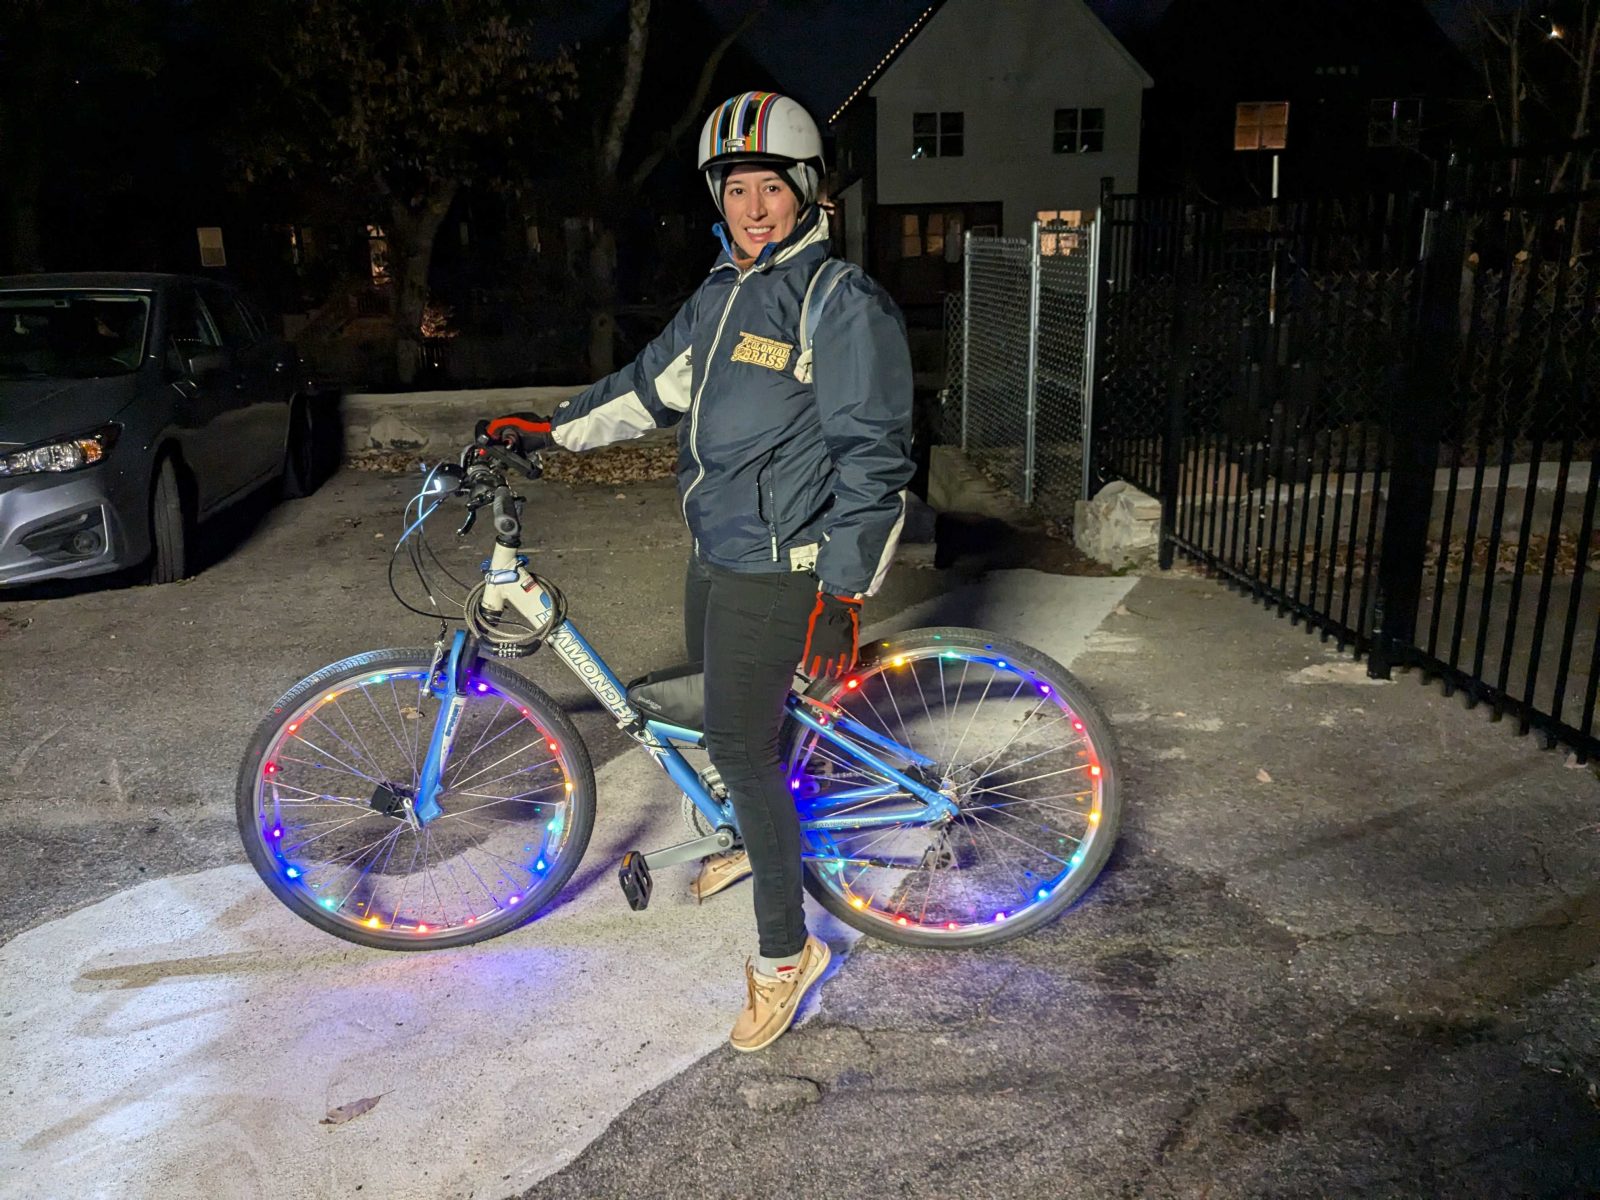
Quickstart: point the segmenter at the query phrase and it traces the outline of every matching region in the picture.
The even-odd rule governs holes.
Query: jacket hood
[[[0,449],[10,449],[87,432],[109,421],[133,399],[140,387],[139,372],[121,376],[81,379],[22,380],[0,379]]]

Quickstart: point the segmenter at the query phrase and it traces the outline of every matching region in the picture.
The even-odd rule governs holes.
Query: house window
[[[902,258],[911,258],[920,257],[922,253],[922,242],[919,214],[909,213],[902,216],[901,253]]]
[[[391,280],[389,269],[389,242],[383,227],[369,224],[367,228],[369,263],[372,283],[376,285],[388,284]]]
[[[920,112],[913,114],[913,158],[950,157],[964,155],[964,114],[960,112]]]
[[[1055,109],[1053,140],[1053,152],[1058,153],[1091,153],[1104,151],[1105,112],[1103,108]]]
[[[1083,234],[1077,232],[1083,225],[1082,210],[1041,210],[1036,213],[1037,220],[1041,223],[1040,238],[1040,253],[1046,256],[1062,256],[1070,254],[1079,248]]]
[[[1368,146],[1374,147],[1403,147],[1416,148],[1419,143],[1422,103],[1419,98],[1372,100],[1369,107]]]
[[[960,262],[963,240],[963,215],[959,209],[902,213],[899,218],[898,254],[901,259],[924,258],[941,258],[948,262]]]
[[[1239,151],[1264,150],[1281,150],[1286,148],[1289,102],[1237,103],[1234,148]]]

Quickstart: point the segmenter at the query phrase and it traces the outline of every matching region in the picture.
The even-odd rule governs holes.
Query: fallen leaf
[[[1182,718],[1187,716],[1186,711],[1175,711],[1172,715],[1176,718]]]
[[[376,1106],[382,1097],[382,1094],[356,1100],[330,1110],[319,1123],[327,1125],[340,1125],[361,1116]]]
[[[1257,781],[1263,783],[1273,783],[1272,776],[1263,768],[1258,768],[1256,775]]]
[[[1118,603],[1112,611],[1114,615],[1123,616],[1130,615],[1130,611],[1125,604]]]
[[[614,498],[618,500],[622,500],[626,499],[626,493],[617,493]]]

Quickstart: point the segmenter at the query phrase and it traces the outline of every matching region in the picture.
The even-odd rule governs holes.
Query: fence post
[[[1094,364],[1100,360],[1109,306],[1110,273],[1117,261],[1117,244],[1113,241],[1109,248],[1112,266],[1108,268],[1106,238],[1114,236],[1106,225],[1115,210],[1113,177],[1103,176],[1100,182],[1100,199],[1095,218],[1095,230],[1098,237],[1094,245],[1093,276],[1091,280],[1096,314],[1089,344],[1088,387],[1085,394],[1088,415],[1084,448],[1084,499],[1091,498],[1101,474],[1095,457],[1098,440],[1094,423],[1099,421],[1103,431],[1103,419],[1108,410],[1103,383],[1097,376]]]
[[[1040,267],[1041,223],[1036,219],[1032,222],[1030,240],[1029,317],[1027,353],[1024,482],[1023,502],[1026,506],[1034,503],[1035,477],[1038,355],[1040,327]]]
[[[1094,217],[1089,233],[1089,254],[1085,300],[1086,304],[1082,378],[1080,386],[1081,416],[1080,449],[1080,498],[1088,501],[1091,497],[1092,444],[1095,354],[1099,316],[1099,295],[1101,263],[1102,228],[1101,223],[1103,208]]]
[[[1440,442],[1456,380],[1461,275],[1465,246],[1465,224],[1462,212],[1447,200],[1444,209],[1426,212],[1419,275],[1419,291],[1405,379],[1389,415],[1392,455],[1373,618],[1374,638],[1368,656],[1368,676],[1389,679],[1392,667],[1405,661],[1408,648],[1414,646]]]
[[[972,298],[972,234],[969,228],[963,231],[963,284],[961,393],[962,397],[961,446],[964,455],[968,450],[968,439],[970,404],[970,345]]]
[[[1187,387],[1191,358],[1189,305],[1191,277],[1196,270],[1197,244],[1196,213],[1193,204],[1184,204],[1181,246],[1174,275],[1171,357],[1167,418],[1161,441],[1160,483],[1162,504],[1158,564],[1163,571],[1172,568],[1174,555],[1173,535],[1181,474],[1180,458],[1184,433]]]

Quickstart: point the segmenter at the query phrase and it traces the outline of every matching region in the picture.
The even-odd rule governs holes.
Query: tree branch
[[[715,46],[704,64],[694,92],[683,112],[667,134],[664,142],[645,157],[633,173],[629,181],[629,187],[637,190],[700,117],[714,77],[722,59],[730,48],[754,23],[766,7],[765,0],[751,7],[741,23]]]
[[[650,0],[629,0],[629,27],[623,81],[613,111],[608,131],[600,153],[601,179],[614,180],[620,163],[624,137],[632,116],[642,76],[648,33],[648,20],[651,4]]]

